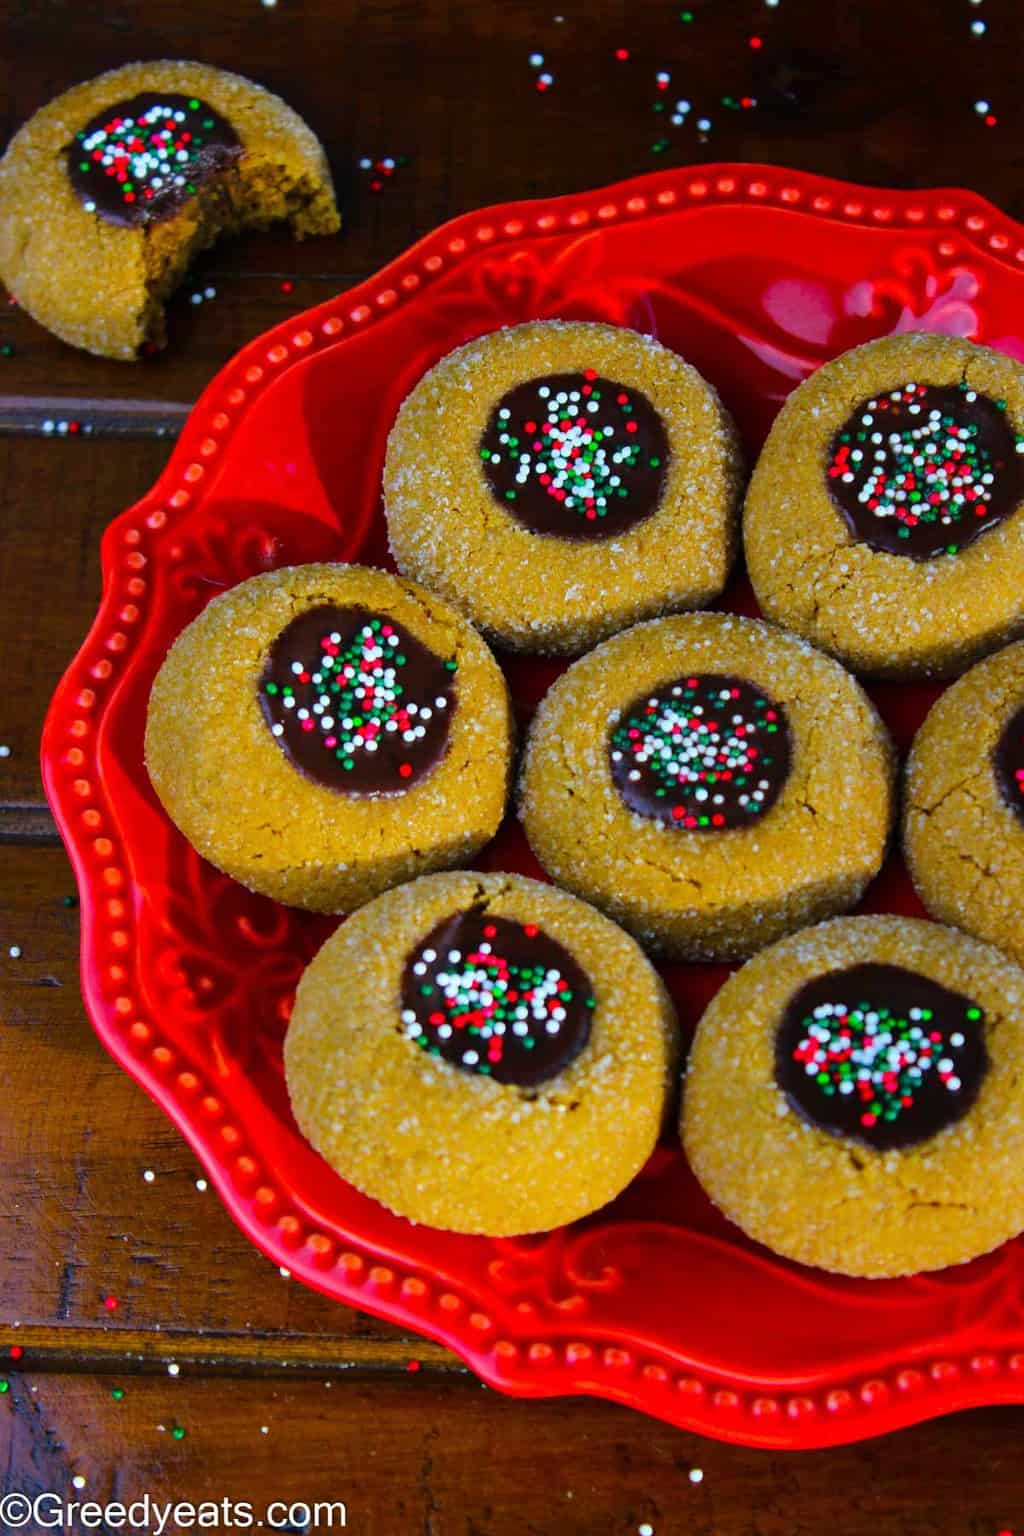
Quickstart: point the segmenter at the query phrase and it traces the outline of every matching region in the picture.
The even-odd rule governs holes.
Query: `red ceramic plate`
[[[620,1201],[580,1225],[531,1240],[493,1241],[438,1233],[397,1218],[340,1181],[296,1133],[282,1080],[281,1044],[295,982],[332,924],[253,896],[197,858],[160,810],[142,764],[143,723],[151,681],[172,640],[214,593],[268,567],[319,559],[381,561],[386,554],[379,488],[386,435],[402,397],[439,356],[479,333],[534,317],[591,317],[654,332],[719,386],[754,452],[787,391],[828,357],[873,336],[916,327],[969,336],[1024,357],[1024,230],[968,192],[882,192],[767,167],[722,165],[650,175],[598,192],[468,214],[427,237],[369,282],[262,335],[223,369],[195,406],[165,474],[145,499],[113,520],[103,540],[104,593],[97,621],[54,696],[43,738],[44,781],[82,891],[82,991],[105,1047],[152,1094],[195,1148],[236,1222],[269,1257],[315,1288],[450,1346],[491,1386],[523,1396],[596,1393],[725,1440],[776,1447],[810,1447],[856,1439],[959,1407],[1024,1399],[1024,1242],[950,1272],[892,1282],[858,1282],[798,1268],[752,1245],[711,1209],[689,1174],[677,1143],[666,1143]],[[724,973],[695,965],[669,975],[685,1026],[691,1026]],[[876,693],[903,747],[929,700],[922,691],[889,688]],[[893,864],[870,894],[874,909],[918,911],[902,871]],[[555,672],[547,663],[517,662],[509,670],[524,714]],[[538,872],[512,825],[488,853],[487,866]],[[737,587],[731,604],[750,608],[749,594]]]

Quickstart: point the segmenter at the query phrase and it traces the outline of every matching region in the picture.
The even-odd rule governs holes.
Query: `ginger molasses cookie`
[[[882,862],[892,814],[892,756],[885,729],[862,689],[840,665],[794,637],[758,621],[718,613],[675,616],[645,623],[607,641],[567,670],[543,699],[530,730],[519,790],[519,811],[531,848],[554,879],[602,908],[654,950],[680,960],[743,957],[797,927],[854,905]]]
[[[654,1149],[674,1084],[677,1050],[674,1014],[658,975],[629,936],[584,903],[550,886],[517,875],[464,873],[429,876],[386,893],[345,922],[318,953],[300,982],[285,1044],[285,1067],[292,1107],[301,1130],[341,1176],[397,1213],[422,1223],[463,1232],[508,1235],[551,1229],[605,1205],[631,1181]]]
[[[722,590],[732,561],[741,469],[736,429],[711,386],[678,355],[635,331],[594,323],[546,321],[493,332],[454,351],[432,368],[403,403],[389,440],[383,483],[390,542],[400,569],[444,595],[494,640],[515,650],[573,654],[642,617],[709,604]]]
[[[879,1278],[939,1268],[981,1255],[1024,1230],[1024,1073],[1024,973],[994,948],[938,925],[896,916],[842,918],[790,937],[758,955],[724,984],[698,1025],[685,1086],[681,1133],[692,1168],[711,1199],[749,1235],[791,1259],[848,1274]]]
[[[15,135],[0,165],[0,276],[28,313],[67,342],[111,358],[134,359],[144,345],[162,345],[164,338],[163,304],[196,254],[221,234],[287,219],[297,237],[336,231],[339,221],[329,169],[321,145],[300,117],[278,97],[240,76],[196,62],[164,60],[129,64],[76,86],[40,109]]]
[[[356,566],[318,564],[258,575],[214,599],[174,643],[153,684],[146,729],[146,764],[154,787],[170,817],[201,855],[244,885],[290,904],[328,912],[349,910],[403,879],[468,861],[496,831],[505,809],[511,746],[510,706],[503,676],[485,644],[466,622],[435,596],[388,573]]]
[[[1004,355],[949,336],[910,333],[868,343],[825,365],[797,388],[781,410],[751,480],[744,515],[744,540],[749,573],[763,613],[841,658],[857,672],[897,677],[953,674],[1020,631],[1024,619],[1024,368]]]
[[[930,914],[997,945],[1024,964],[1024,643],[1017,643],[982,661],[941,695],[917,733],[907,765],[903,832],[905,856],[916,888]]]

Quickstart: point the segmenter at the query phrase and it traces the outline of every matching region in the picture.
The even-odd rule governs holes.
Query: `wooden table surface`
[[[342,236],[299,246],[278,231],[235,240],[204,255],[188,288],[217,292],[197,305],[186,290],[172,303],[169,350],[133,367],[70,351],[12,306],[0,308],[0,742],[11,749],[0,761],[0,1185],[4,1251],[0,1272],[0,1460],[7,1491],[55,1490],[70,1497],[346,1501],[352,1531],[448,1536],[634,1532],[836,1536],[1024,1531],[1024,1409],[978,1410],[847,1449],[784,1456],[707,1443],[600,1401],[509,1401],[484,1388],[446,1352],[310,1293],[271,1267],[232,1226],[180,1137],[94,1040],[79,997],[74,882],[42,795],[36,749],[46,704],[98,601],[98,539],[107,520],[148,488],[166,460],[175,423],[219,365],[262,329],[367,275],[441,220],[486,202],[586,188],[666,162],[763,159],[883,185],[967,184],[1024,218],[1019,0],[676,0],[420,0],[147,1],[40,0],[6,9],[1,128],[5,139],[38,105],[78,80],[135,57],[193,56],[247,73],[288,98],[324,139],[347,216]],[[40,434],[42,420],[73,420],[82,398],[126,409],[129,437]],[[667,98],[694,102],[687,125],[671,129],[653,110],[656,70],[672,72]],[[378,192],[358,161],[408,156]],[[536,51],[554,80],[538,92]]]

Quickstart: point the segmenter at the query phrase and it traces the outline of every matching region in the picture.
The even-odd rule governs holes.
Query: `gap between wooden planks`
[[[441,1345],[425,1340],[269,1335],[218,1335],[151,1328],[32,1325],[0,1331],[0,1373],[28,1369],[52,1372],[91,1372],[101,1374],[166,1374],[169,1365],[177,1365],[183,1375],[192,1372],[232,1376],[280,1374],[314,1376],[344,1372],[377,1375],[420,1370],[446,1376],[471,1376],[469,1368]],[[10,1360],[11,1347],[24,1351],[17,1360]]]

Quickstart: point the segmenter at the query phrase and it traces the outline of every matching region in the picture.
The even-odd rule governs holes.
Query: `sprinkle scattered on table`
[[[370,176],[369,189],[373,192],[380,192],[388,179],[393,178],[397,171],[408,164],[408,155],[389,155],[379,157],[364,156],[358,162],[360,171]]]

